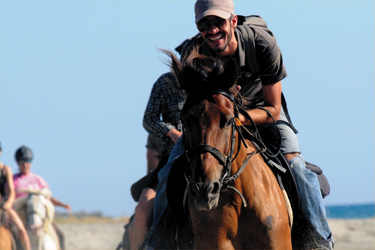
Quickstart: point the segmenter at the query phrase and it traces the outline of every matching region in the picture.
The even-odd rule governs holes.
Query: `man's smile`
[[[207,39],[211,42],[216,43],[225,36],[224,35],[223,33],[219,33],[217,34],[208,36]]]

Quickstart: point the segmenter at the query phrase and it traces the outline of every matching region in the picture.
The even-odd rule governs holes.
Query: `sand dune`
[[[58,224],[58,225],[65,235],[66,241],[66,250],[114,250],[120,241],[124,232],[124,222],[110,222],[104,223],[82,223]],[[335,244],[335,249],[339,250],[344,249],[350,249],[354,250],[365,249],[375,249],[375,218],[371,219],[354,219],[350,220],[336,219],[329,219],[329,223],[334,236]]]

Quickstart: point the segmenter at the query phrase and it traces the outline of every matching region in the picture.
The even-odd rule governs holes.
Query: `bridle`
[[[42,214],[38,211],[34,209],[31,211],[26,211],[26,217],[29,218],[29,216],[37,215],[41,219],[44,232],[46,230],[45,225],[46,225],[46,221],[49,220],[49,216],[47,206],[46,201],[45,199],[41,199],[40,201],[42,204],[45,210],[45,214],[44,215]],[[41,195],[39,194],[33,194],[36,195]]]
[[[214,94],[220,94],[228,98],[234,105],[234,118],[230,118],[232,133],[230,150],[228,154],[224,155],[216,148],[210,145],[204,144],[199,144],[189,148],[185,147],[185,155],[189,164],[194,156],[206,153],[209,153],[217,159],[220,165],[224,167],[223,173],[221,179],[219,180],[220,184],[220,191],[230,189],[236,192],[241,197],[244,207],[248,206],[245,199],[241,193],[236,188],[230,184],[234,182],[241,174],[252,156],[266,151],[266,147],[262,141],[255,135],[259,132],[257,130],[255,134],[248,131],[239,121],[239,112],[242,108],[242,97],[240,106],[236,103],[235,99],[231,93],[222,89],[215,88],[210,90],[209,93]],[[245,130],[250,136],[252,140],[256,141],[257,146],[255,151],[247,154],[246,158],[237,172],[231,175],[232,167],[232,163],[239,154],[242,143],[246,148],[248,147],[241,130]],[[185,204],[187,197],[187,195],[191,181],[191,177],[185,172],[185,178],[188,184],[185,190],[183,203]],[[234,154],[236,138],[236,134],[238,133],[239,139],[236,156]],[[185,140],[185,146],[187,145]]]

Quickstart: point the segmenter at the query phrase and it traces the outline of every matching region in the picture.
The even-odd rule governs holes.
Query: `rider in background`
[[[11,169],[7,166],[0,162],[0,196],[1,200],[0,201],[1,209],[5,211],[9,215],[10,223],[16,226],[18,233],[18,237],[21,244],[24,250],[31,250],[28,234],[21,220],[16,212],[12,207],[15,200],[15,193],[14,186]],[[1,143],[0,144],[0,156],[2,152]]]
[[[16,199],[29,195],[27,193],[23,193],[18,191],[20,189],[28,189],[37,191],[44,188],[50,188],[46,181],[42,177],[31,172],[31,168],[33,156],[31,149],[25,146],[21,146],[15,153],[15,158],[19,167],[19,173],[14,175],[13,179],[16,192]],[[65,204],[56,199],[51,196],[51,201],[54,206],[62,207],[66,209],[71,213],[71,208],[69,204]]]
[[[144,128],[149,134],[146,147],[147,147],[148,173],[154,170],[159,166],[164,166],[175,144],[182,133],[182,124],[180,118],[180,113],[185,102],[186,96],[184,91],[173,88],[169,83],[176,84],[176,78],[170,71],[160,76],[154,84],[144,113],[143,124]],[[153,214],[154,201],[156,186],[144,188],[135,209],[134,221],[132,225],[128,228],[130,245],[130,249],[139,249],[144,241],[149,227],[152,222]],[[186,41],[185,41],[175,49],[180,53],[182,48]]]
[[[22,147],[18,148],[15,154],[15,158],[19,168],[19,173],[13,175],[14,186],[16,191],[15,195],[16,199],[27,196],[29,194],[18,191],[22,189],[27,190],[32,190],[36,191],[40,190],[44,188],[49,188],[48,184],[42,177],[31,172],[31,167],[33,158],[33,154],[30,148],[24,146],[20,146]],[[70,205],[63,203],[55,198],[51,196],[51,201],[54,206],[58,206],[67,209],[71,214],[71,209]],[[53,225],[60,240],[60,244],[64,244],[64,236],[60,229],[54,224]],[[64,245],[62,245],[61,248],[64,249]]]

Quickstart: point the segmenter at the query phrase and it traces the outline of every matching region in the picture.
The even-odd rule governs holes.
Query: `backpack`
[[[256,55],[255,43],[254,34],[252,27],[256,27],[261,28],[273,37],[273,32],[268,29],[266,21],[258,15],[254,15],[244,16],[238,15],[238,23],[237,28],[242,34],[244,40],[249,40],[245,47],[245,51],[246,55],[251,55],[246,57],[247,63],[251,71],[255,73],[259,74],[260,71],[258,65]],[[292,129],[295,133],[299,133],[293,125],[288,111],[287,106],[286,100],[282,92],[282,106],[285,112],[286,117]]]
[[[268,33],[272,34],[272,32],[267,28],[267,24],[264,19],[257,15],[244,16],[238,15],[238,23],[237,27],[241,32],[243,36],[243,38],[249,40],[247,44],[252,46],[245,46],[245,51],[247,55],[252,55],[249,57],[247,57],[247,62],[250,68],[253,73],[259,73],[259,70],[257,62],[255,46],[255,42],[253,30],[252,31],[251,27],[257,27],[261,28],[267,32]]]

